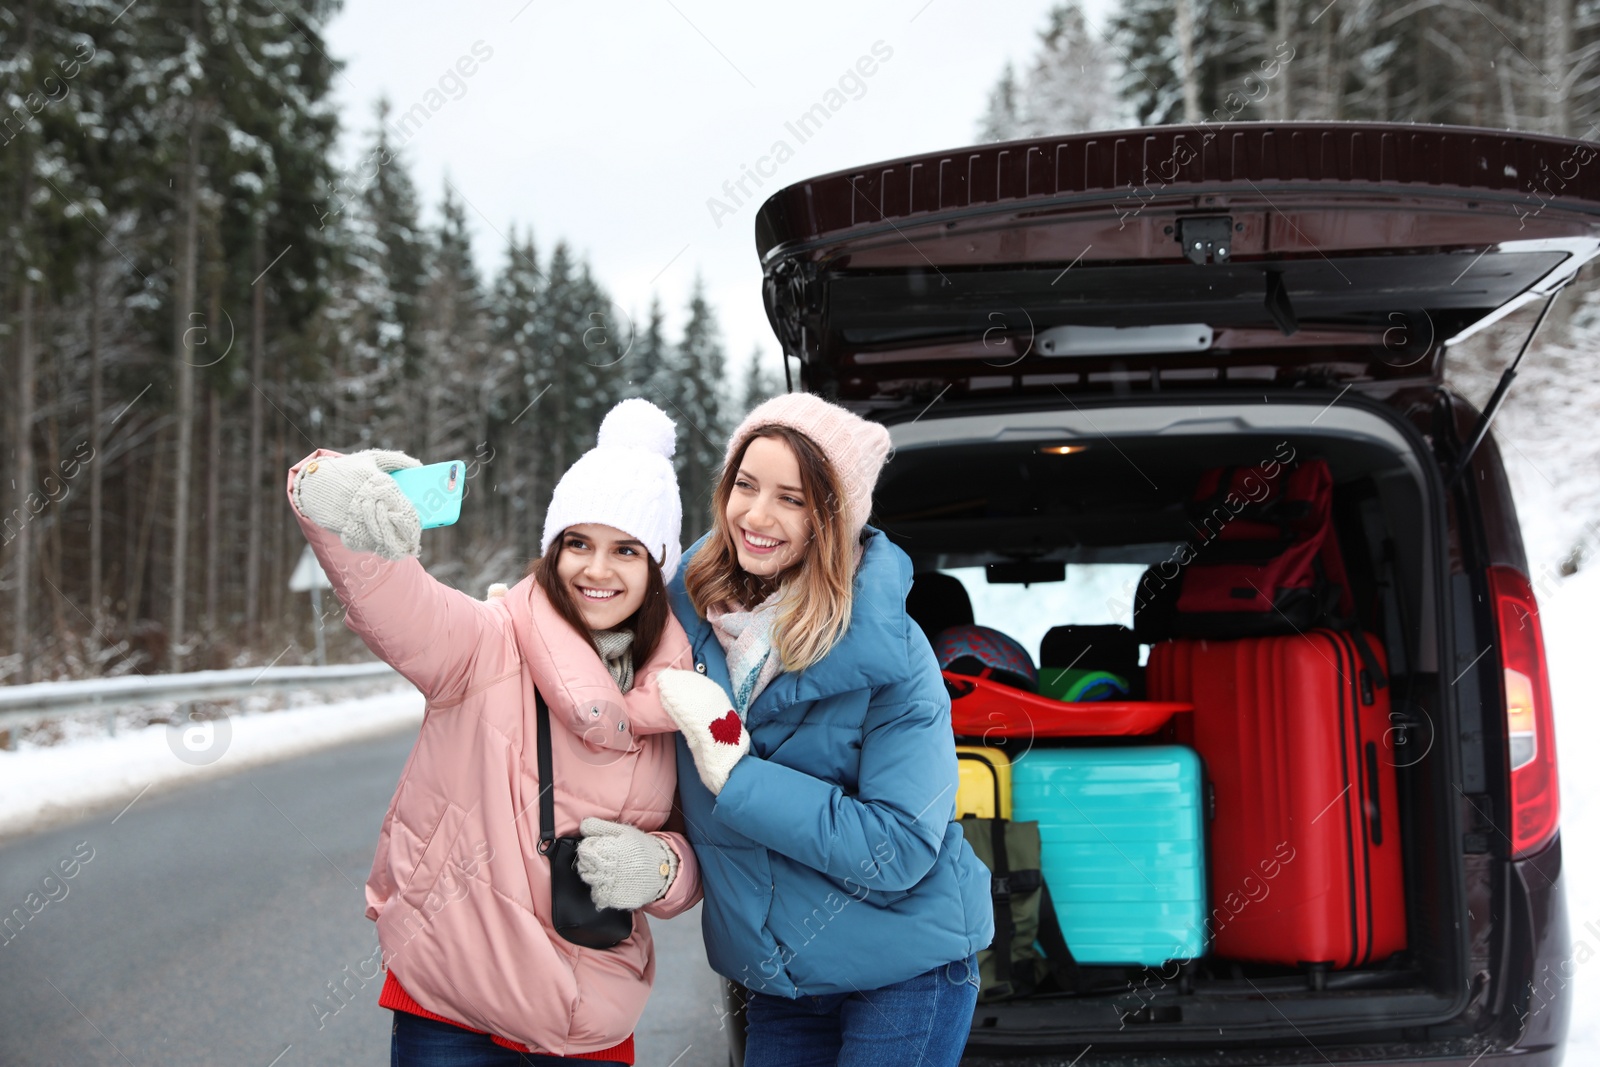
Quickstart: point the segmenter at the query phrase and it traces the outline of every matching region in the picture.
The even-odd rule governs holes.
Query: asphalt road
[[[391,1013],[376,1006],[379,982],[371,982],[337,1014],[320,1019],[312,1004],[376,949],[375,926],[364,917],[362,889],[381,821],[414,732],[341,747],[162,795],[146,795],[128,808],[0,846],[0,913],[46,901],[20,930],[0,938],[0,1066],[57,1065],[252,1065],[256,1067],[388,1064]],[[659,954],[656,989],[635,1037],[639,1067],[723,1067],[727,1062],[716,978],[704,963],[698,909],[670,922],[652,922]]]

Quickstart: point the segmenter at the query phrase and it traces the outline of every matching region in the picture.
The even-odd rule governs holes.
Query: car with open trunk
[[[1209,469],[1321,460],[1332,475],[1332,521],[1346,562],[1358,627],[1382,653],[1390,712],[1382,750],[1392,791],[1364,803],[1393,805],[1403,887],[1404,947],[1327,964],[1230,959],[1210,951],[1168,966],[1106,968],[1099,982],[978,1005],[967,1058],[1074,1064],[1558,1064],[1571,1005],[1552,710],[1539,618],[1511,491],[1489,423],[1519,358],[1482,412],[1445,384],[1451,348],[1527,304],[1543,310],[1600,249],[1600,171],[1589,143],[1491,130],[1387,124],[1238,124],[1144,128],[979,146],[880,163],[806,180],[773,194],[755,221],[766,307],[793,387],[814,392],[888,426],[895,450],[878,486],[873,523],[909,554],[919,575],[956,575],[979,610],[977,622],[1032,635],[1058,624],[1127,626],[1149,650],[1160,642],[1143,617],[1151,574],[1207,540],[1194,511],[1195,485]],[[1203,829],[1213,851],[1232,832],[1215,801]],[[1232,905],[1213,883],[1205,913]],[[733,1062],[742,1060],[742,1027],[733,1027]]]

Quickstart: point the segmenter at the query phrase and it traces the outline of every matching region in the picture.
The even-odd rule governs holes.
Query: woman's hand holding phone
[[[430,529],[452,524],[458,520],[464,492],[464,475],[465,463],[455,460],[391,471],[391,476],[417,511],[422,529]]]
[[[421,522],[417,510],[389,472],[419,467],[419,461],[399,451],[367,450],[343,456],[314,458],[301,469],[295,481],[295,502],[301,513],[321,527],[339,535],[346,546],[355,551],[373,552],[392,560],[419,555]]]

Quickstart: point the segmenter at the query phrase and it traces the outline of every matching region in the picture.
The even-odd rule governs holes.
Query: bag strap
[[[1081,986],[1081,972],[1060,928],[1055,908],[1047,885],[1041,881],[1038,941],[1044,951],[1046,963],[1063,992],[1077,992]]]
[[[536,742],[539,782],[540,834],[538,850],[542,855],[548,855],[556,840],[554,821],[553,766],[548,705],[539,690],[535,686],[536,712]]]
[[[1348,631],[1365,669],[1371,674],[1375,687],[1379,689],[1387,688],[1388,684],[1387,676],[1380,666],[1363,631],[1358,626]]]
[[[1016,924],[1011,917],[1011,857],[1006,855],[1005,828],[1011,821],[1000,816],[1000,769],[983,760],[995,782],[995,817],[989,821],[989,848],[994,849],[995,865],[989,873],[989,896],[994,899],[995,919],[995,983],[1002,985],[1011,985],[1011,944],[1016,938]]]
[[[1382,545],[1382,560],[1378,584],[1383,603],[1385,634],[1391,635],[1389,649],[1392,668],[1402,675],[1407,673],[1405,665],[1409,660],[1405,637],[1413,632],[1407,624],[1404,597],[1397,578],[1396,547],[1392,538],[1384,538]],[[1394,667],[1394,659],[1402,660],[1399,668]]]

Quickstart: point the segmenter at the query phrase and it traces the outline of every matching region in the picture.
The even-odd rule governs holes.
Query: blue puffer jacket
[[[680,737],[678,750],[679,790],[704,885],[703,930],[713,969],[753,990],[789,997],[867,990],[893,984],[986,948],[994,935],[989,873],[967,845],[954,815],[957,773],[948,697],[930,647],[903,607],[911,579],[910,559],[870,526],[864,556],[855,578],[853,616],[846,634],[826,657],[805,671],[781,674],[757,696],[746,718],[752,752],[735,767],[719,797],[706,790]],[[697,669],[731,691],[725,655],[709,623],[695,614],[681,577],[705,538],[691,547],[670,588],[672,607],[689,636]]]

